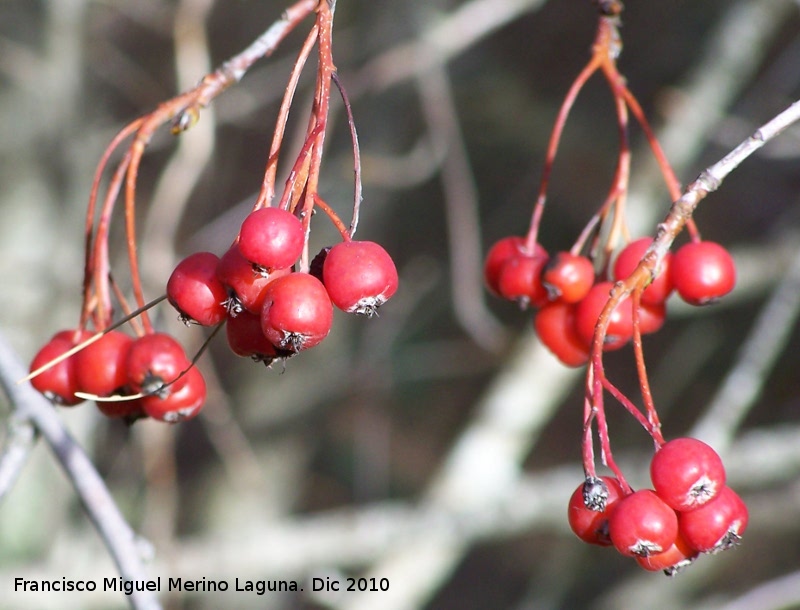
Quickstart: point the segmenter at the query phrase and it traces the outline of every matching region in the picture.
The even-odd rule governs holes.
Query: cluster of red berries
[[[726,483],[725,469],[717,452],[708,445],[694,438],[678,438],[663,444],[655,453],[650,464],[650,472],[653,488],[626,492],[618,479],[606,476],[588,479],[575,490],[568,504],[568,521],[573,532],[585,542],[603,546],[614,546],[621,554],[633,557],[641,567],[651,571],[662,570],[671,575],[693,562],[701,553],[716,553],[733,547],[740,541],[748,523],[748,513],[745,503]]]
[[[610,272],[597,272],[594,261],[588,257],[570,252],[559,252],[551,257],[537,242],[531,251],[527,246],[525,238],[513,236],[501,239],[492,246],[485,259],[484,276],[487,287],[495,295],[538,310],[533,321],[538,338],[567,366],[580,366],[587,363],[598,318],[616,281],[625,279],[633,272],[653,241],[647,236],[631,242],[622,249],[610,267]],[[641,334],[649,334],[661,329],[666,316],[666,301],[674,290],[688,303],[698,305],[711,303],[731,291],[735,283],[736,273],[733,259],[723,246],[711,241],[691,241],[665,257],[652,282],[643,290],[637,315]],[[628,296],[618,304],[611,316],[602,349],[608,351],[623,347],[634,336],[634,320],[632,299]]]
[[[243,223],[237,242],[220,258],[209,252],[195,253],[181,261],[174,270],[167,284],[167,296],[184,320],[207,326],[214,326],[226,321],[227,341],[233,353],[269,363],[275,359],[288,357],[319,344],[328,334],[332,326],[334,306],[348,313],[370,316],[396,292],[399,277],[393,260],[383,247],[374,242],[347,240],[322,250],[312,262],[307,273],[293,269],[305,246],[305,232],[299,219],[293,213],[274,207],[265,207],[250,213]]]
[[[305,247],[306,233],[300,220],[290,212],[271,206],[251,212],[243,223],[236,243],[221,257],[209,252],[197,252],[178,262],[167,283],[167,297],[185,322],[214,327],[226,322],[227,342],[234,353],[268,363],[277,358],[286,358],[320,343],[331,330],[334,305],[345,312],[370,316],[397,291],[398,275],[394,262],[384,248],[374,242],[347,240],[320,251],[307,272],[293,270]],[[146,416],[169,422],[183,421],[197,415],[206,398],[206,386],[202,375],[186,355],[179,343],[166,333],[149,332],[136,339],[120,331],[112,330],[32,378],[33,386],[58,404],[68,406],[80,403],[84,394],[100,398],[117,397],[121,400],[97,401],[105,415],[133,420]],[[94,336],[86,330],[58,332],[34,357],[30,371],[36,371]]]
[[[81,394],[102,398],[117,396],[125,400],[98,400],[97,405],[101,412],[110,417],[123,418],[130,422],[145,416],[172,423],[192,418],[201,410],[206,398],[206,385],[203,376],[187,357],[181,345],[170,335],[158,332],[148,333],[136,338],[117,330],[110,330],[73,354],[46,369],[31,380],[32,385],[55,403],[64,406],[75,406],[83,401]],[[33,371],[52,362],[93,337],[93,333],[79,329],[58,331],[36,354],[29,368]]]

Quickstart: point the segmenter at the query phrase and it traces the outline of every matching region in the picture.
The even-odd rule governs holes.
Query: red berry
[[[217,269],[217,277],[227,290],[229,299],[226,303],[226,308],[231,315],[236,315],[242,308],[255,314],[259,314],[263,304],[264,294],[267,285],[276,278],[290,273],[290,269],[274,271],[266,275],[262,275],[241,253],[238,246],[234,245],[221,257]]]
[[[172,337],[164,333],[151,333],[135,339],[129,348],[125,366],[127,371],[128,383],[134,393],[141,392],[148,394],[155,393],[162,395],[167,395],[178,390],[184,381],[185,377],[166,388],[162,386],[174,381],[185,370],[190,367],[190,363],[181,345]]]
[[[32,386],[56,404],[63,406],[73,406],[80,403],[82,399],[75,397],[75,392],[81,390],[77,381],[77,374],[75,366],[76,358],[74,354],[31,379]],[[88,332],[80,330],[64,330],[55,334],[39,351],[33,358],[29,370],[32,372],[62,355],[90,336]]]
[[[142,403],[143,397],[130,400],[110,401],[97,401],[96,404],[99,411],[109,418],[118,419],[123,419],[130,423],[147,416],[142,409]],[[126,394],[123,390],[122,394]]]
[[[251,262],[267,270],[291,268],[302,252],[305,239],[305,232],[299,219],[288,211],[274,207],[266,207],[251,212],[241,225],[238,245],[243,256]]]
[[[506,299],[517,302],[523,307],[533,306],[538,308],[549,302],[547,290],[542,283],[541,278],[542,271],[547,263],[548,259],[546,254],[538,253],[533,255],[517,255],[507,259],[500,269],[498,284],[499,295]]]
[[[121,390],[128,383],[126,363],[129,348],[133,342],[133,338],[120,331],[112,330],[93,343],[89,345],[75,355],[75,364],[77,383],[81,391],[101,397],[108,396]]]
[[[497,241],[490,249],[486,256],[484,266],[484,279],[487,287],[491,292],[497,296],[501,296],[499,288],[499,279],[501,268],[507,260],[513,257],[526,254],[525,243],[525,238],[517,236],[508,236]],[[542,246],[537,243],[533,255],[547,256],[546,252]]]
[[[141,398],[141,407],[145,414],[155,419],[169,423],[175,423],[188,420],[196,416],[202,408],[207,394],[206,384],[202,375],[196,367],[192,367],[185,374],[181,380],[181,384],[178,389],[174,389],[167,396],[162,397],[157,394],[152,394]]]
[[[673,286],[670,271],[672,254],[668,252],[656,272],[656,276],[644,290],[641,299],[641,304],[658,305],[664,303],[673,290]],[[618,280],[623,280],[631,275],[654,240],[648,236],[631,242],[620,252],[615,261],[613,268],[613,275]]]
[[[261,315],[262,332],[279,349],[295,352],[315,346],[327,336],[332,325],[333,309],[331,301],[323,284],[314,277],[306,273],[297,272],[277,279],[268,285],[264,299],[264,305]]]
[[[229,346],[234,353],[243,357],[250,357],[255,360],[270,363],[276,358],[283,357],[291,354],[278,350],[264,334],[262,330],[260,315],[255,315],[247,311],[243,311],[234,317],[230,317],[226,324],[226,333]]]
[[[669,549],[675,541],[678,533],[678,519],[676,513],[651,490],[639,490],[619,500],[609,519],[609,533],[613,544],[620,553],[630,556],[646,556],[663,552]]]
[[[552,301],[558,300],[568,303],[576,303],[584,298],[591,288],[595,278],[593,262],[585,256],[575,255],[568,252],[558,252],[546,265],[542,274],[542,282],[548,293],[548,298]]]
[[[575,326],[578,337],[586,344],[591,345],[598,319],[608,300],[614,284],[609,281],[603,281],[595,284],[583,300],[578,303],[575,314]],[[613,350],[623,347],[631,338],[633,334],[632,311],[631,299],[627,296],[619,303],[611,314],[604,343],[604,350]]]
[[[649,571],[656,571],[663,570],[667,575],[671,576],[692,563],[697,557],[700,554],[687,543],[679,532],[673,545],[668,549],[660,553],[644,556],[639,556],[635,557],[636,562],[643,568]]]
[[[346,241],[333,246],[327,254],[323,266],[323,282],[333,304],[345,312],[369,315],[374,315],[378,307],[387,301],[396,292],[398,285],[398,274],[393,260],[383,247],[371,241]]]
[[[671,276],[673,284],[683,300],[690,304],[701,305],[713,302],[732,291],[736,281],[736,269],[732,257],[724,247],[714,242],[701,241],[687,243],[677,250],[671,263]]]
[[[666,304],[662,302],[659,304],[647,304],[641,303],[639,309],[639,326],[641,334],[651,334],[657,332],[663,325],[666,320]]]
[[[225,303],[228,298],[227,290],[217,276],[219,257],[210,252],[197,252],[180,261],[171,274],[167,283],[167,295],[170,302],[178,311],[185,322],[194,321],[203,326],[213,326],[223,321],[227,313]]]
[[[578,486],[571,496],[568,507],[568,521],[573,532],[584,542],[608,547],[612,544],[608,532],[608,517],[619,499],[623,497],[623,492],[616,477],[600,477],[603,485],[597,485],[596,481],[588,480]],[[600,488],[600,493],[592,495],[595,488]],[[586,499],[589,500],[590,507],[587,507]],[[603,501],[598,501],[600,497]]]
[[[691,511],[712,500],[725,485],[726,477],[725,470],[720,457],[714,449],[702,441],[692,438],[677,438],[666,443],[658,449],[652,459],[650,467],[651,478],[656,492],[669,506],[678,511]]]
[[[747,507],[741,498],[730,488],[726,486],[721,489],[713,500],[692,511],[680,513],[679,518],[680,531],[689,545],[698,551],[703,552],[715,553],[733,547],[739,542],[747,527],[749,517]]]
[[[534,327],[538,337],[547,348],[565,365],[576,367],[584,365],[589,360],[589,344],[579,337],[575,328],[575,305],[559,301],[555,301],[544,306],[536,313],[534,320]]]

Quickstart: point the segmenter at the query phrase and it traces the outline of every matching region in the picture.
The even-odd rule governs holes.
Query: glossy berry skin
[[[566,252],[559,252],[549,260],[542,273],[542,282],[548,293],[549,300],[554,301],[558,300],[567,303],[576,303],[583,299],[592,287],[595,277],[593,262],[587,257]]]
[[[507,236],[497,241],[490,249],[485,258],[484,267],[484,279],[486,286],[490,292],[496,296],[501,296],[499,286],[500,271],[507,260],[514,257],[528,254],[525,248],[525,238],[517,236]],[[543,247],[537,243],[533,255],[546,257],[547,254]]]
[[[133,342],[129,348],[125,366],[127,371],[128,383],[133,392],[154,393],[164,396],[178,390],[184,381],[185,377],[167,387],[161,387],[167,384],[173,382],[182,372],[190,367],[190,363],[181,345],[170,335],[163,333],[151,333],[138,338]]]
[[[104,397],[116,393],[128,383],[126,364],[128,351],[133,341],[132,337],[120,331],[113,330],[108,332],[101,338],[83,349],[75,355],[75,365],[77,382],[81,391],[97,396]]]
[[[644,290],[641,299],[641,304],[652,305],[660,305],[664,303],[673,291],[673,285],[670,271],[672,258],[672,253],[667,253],[660,266],[656,271],[656,276]],[[630,276],[636,268],[653,241],[651,237],[644,237],[631,242],[620,251],[614,263],[613,274],[616,280],[623,280]]]
[[[692,511],[680,513],[679,518],[679,526],[682,535],[690,546],[700,552],[713,553],[728,549],[738,544],[747,527],[749,518],[747,507],[741,498],[731,488],[724,486],[713,500]]]
[[[210,252],[197,252],[185,258],[177,264],[167,282],[167,298],[186,322],[193,321],[203,326],[213,326],[223,321],[227,314],[225,303],[228,298],[227,290],[217,276],[219,257]]]
[[[253,314],[247,311],[243,311],[234,317],[230,317],[226,325],[226,335],[229,347],[238,356],[252,358],[257,361],[269,362],[286,354],[278,350],[264,334],[261,325],[261,316]]]
[[[73,355],[36,376],[31,381],[32,386],[52,401],[61,406],[73,406],[84,401],[75,396],[75,392],[82,390],[78,385],[75,363],[75,356]],[[31,372],[37,369],[65,353],[90,336],[88,332],[77,330],[64,330],[57,333],[37,352],[32,361],[30,367]]]
[[[618,500],[624,496],[616,477],[600,477],[605,484],[608,494],[605,500],[605,508],[599,511],[588,508],[584,500],[584,483],[580,484],[573,493],[568,504],[568,520],[571,530],[582,540],[588,543],[603,546],[612,546],[608,531],[608,519]]]
[[[660,553],[669,549],[675,541],[678,533],[678,518],[675,512],[652,491],[647,489],[634,492],[619,501],[609,519],[609,534],[615,548],[625,556],[644,556]]]
[[[288,211],[274,207],[266,207],[251,212],[241,225],[238,246],[243,256],[251,262],[268,270],[289,268],[294,264],[302,252],[305,238],[305,232],[299,219]]]
[[[398,286],[398,274],[393,260],[383,247],[372,241],[346,241],[337,244],[328,251],[323,264],[323,283],[334,305],[345,312],[371,316],[375,314],[377,309],[395,294]]]
[[[321,342],[328,334],[332,325],[333,307],[324,285],[317,279],[309,274],[297,272],[277,279],[268,285],[264,300],[264,305],[261,315],[261,324],[264,335],[279,349],[297,352],[314,346]]]
[[[713,499],[725,485],[726,477],[725,470],[720,457],[714,449],[702,441],[692,438],[678,438],[669,441],[659,448],[651,460],[650,471],[651,477],[656,493],[671,507],[677,511],[688,511],[696,509]]]
[[[206,400],[207,390],[205,381],[201,373],[196,367],[192,367],[185,374],[178,389],[174,389],[164,398],[155,393],[141,398],[141,407],[144,413],[151,418],[169,423],[176,423],[193,418],[200,412]]]
[[[699,553],[688,544],[679,532],[674,543],[670,548],[663,552],[646,556],[639,556],[635,557],[636,562],[643,568],[649,571],[664,571],[667,575],[671,576],[689,565],[698,557]]]
[[[533,255],[516,255],[506,260],[500,269],[498,281],[498,290],[501,297],[519,303],[521,307],[525,308],[529,306],[538,307],[542,306],[549,302],[547,290],[541,280],[542,272],[548,261],[547,254],[538,253]]]
[[[671,278],[676,290],[683,300],[690,304],[701,305],[714,302],[730,292],[734,287],[736,280],[736,270],[734,261],[728,251],[722,245],[708,241],[701,241],[684,244],[676,251],[671,264]]]
[[[603,281],[595,284],[583,300],[578,303],[575,313],[575,326],[578,337],[586,344],[591,345],[598,319],[608,300],[614,284],[608,281]],[[620,302],[611,314],[603,349],[608,351],[621,348],[630,340],[633,334],[632,311],[631,299],[627,297]]]
[[[566,302],[556,301],[543,306],[536,314],[534,318],[534,330],[541,341],[565,366],[576,367],[586,364],[589,358],[589,344],[579,337],[575,328],[575,305]]]
[[[235,315],[243,309],[255,314],[260,314],[263,303],[266,286],[273,280],[290,272],[289,270],[276,270],[264,276],[253,268],[253,264],[242,255],[238,246],[234,245],[221,257],[216,271],[217,277],[225,287],[228,295],[226,308],[231,316]]]

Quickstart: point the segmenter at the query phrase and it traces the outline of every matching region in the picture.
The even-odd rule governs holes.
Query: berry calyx
[[[649,571],[663,571],[669,576],[673,576],[683,569],[691,564],[699,555],[698,551],[694,549],[687,543],[679,532],[673,545],[668,549],[660,553],[644,556],[639,556],[635,557],[636,562],[643,568]]]
[[[286,210],[274,207],[265,207],[252,212],[246,217],[241,226],[238,245],[243,256],[249,261],[267,270],[290,268],[302,253],[305,239],[305,234],[302,224],[298,218]]]
[[[327,336],[332,326],[333,306],[324,285],[316,278],[307,273],[296,272],[275,280],[268,285],[264,298],[264,305],[261,314],[261,324],[264,335],[279,349],[296,352],[315,346]]]
[[[686,243],[676,251],[671,264],[671,277],[675,288],[683,300],[690,304],[697,305],[712,303],[730,292],[734,287],[736,280],[736,268],[732,257],[724,247],[714,242],[706,241]]]
[[[748,525],[749,515],[747,508],[743,500],[729,487],[725,486],[721,489],[713,500],[694,510],[679,514],[679,525],[680,531],[689,545],[700,552],[709,553],[715,553],[731,548],[739,543]]]
[[[323,283],[334,305],[345,312],[372,316],[382,304],[386,302],[396,292],[398,285],[398,274],[393,260],[383,247],[372,241],[347,241],[336,244],[328,251],[323,264]]]
[[[634,492],[618,501],[609,519],[609,535],[614,546],[621,554],[629,556],[648,556],[666,551],[674,544],[678,533],[678,518],[674,510],[658,497],[654,491],[645,489]]]
[[[266,276],[261,274],[242,254],[237,245],[233,245],[220,259],[216,273],[219,280],[225,286],[228,296],[225,307],[230,316],[234,316],[244,309],[255,314],[260,314],[264,299],[264,293],[267,285],[276,278],[291,273],[289,269],[274,271]]]
[[[157,394],[152,394],[141,398],[141,407],[144,413],[151,418],[169,423],[176,423],[193,418],[199,413],[206,399],[207,391],[205,380],[199,370],[195,367],[191,367],[181,379],[182,383],[179,388],[172,390],[168,395],[163,397]]]
[[[169,302],[177,309],[183,321],[187,323],[193,321],[203,326],[213,326],[223,321],[227,314],[225,303],[228,297],[227,290],[216,274],[220,258],[210,252],[197,252],[186,257],[176,265],[167,282],[167,294]]]
[[[237,355],[243,357],[249,357],[256,361],[269,364],[276,358],[289,356],[293,353],[277,349],[268,338],[264,335],[261,324],[261,316],[253,314],[245,310],[234,317],[230,317],[226,324],[226,336],[229,347]]]
[[[568,252],[559,252],[549,260],[542,273],[542,282],[548,294],[548,298],[552,301],[558,300],[567,303],[576,303],[586,296],[594,283],[595,276],[593,263],[590,259],[584,256],[572,254]]]
[[[583,542],[604,546],[612,545],[608,530],[608,519],[618,500],[622,498],[624,494],[616,478],[603,476],[598,479],[587,480],[576,488],[571,497],[568,506],[568,521],[571,529]]]
[[[651,479],[656,492],[669,506],[678,511],[689,511],[699,508],[714,498],[725,485],[726,475],[722,460],[714,449],[702,441],[692,438],[676,438],[662,445],[653,456],[650,466]]]
[[[157,394],[164,397],[178,390],[185,380],[185,376],[176,381],[182,372],[189,368],[191,364],[182,347],[174,338],[167,334],[155,332],[143,336],[133,341],[129,349],[125,364],[129,386],[134,393]]]

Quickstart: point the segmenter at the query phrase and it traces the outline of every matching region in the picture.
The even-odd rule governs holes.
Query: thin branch
[[[147,579],[142,557],[144,545],[122,516],[105,484],[81,446],[76,442],[63,425],[51,404],[29,384],[18,385],[15,380],[25,375],[25,368],[0,334],[0,379],[17,415],[30,421],[43,436],[74,487],[89,517],[103,540],[123,579],[131,581],[141,581]],[[161,606],[153,592],[136,591],[129,597],[133,610],[160,610]]]

